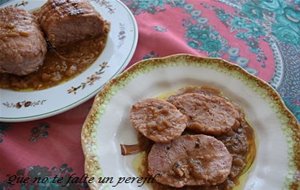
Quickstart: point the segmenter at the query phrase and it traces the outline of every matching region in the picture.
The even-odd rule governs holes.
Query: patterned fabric
[[[133,60],[138,60],[144,58],[149,58],[155,56],[163,56],[175,53],[189,53],[213,57],[220,57],[237,64],[245,69],[250,73],[257,76],[270,83],[282,96],[286,104],[289,108],[296,116],[300,120],[300,48],[300,0],[270,0],[266,1],[260,0],[216,0],[212,1],[206,0],[199,1],[187,0],[157,0],[153,1],[133,0],[122,0],[129,7],[136,17],[139,24],[141,38],[137,53]],[[168,15],[172,15],[172,22],[165,21]]]
[[[33,122],[15,123],[0,123],[0,190],[4,190],[9,189],[14,190],[18,189],[25,190],[34,190],[38,189],[45,190],[69,190],[88,189],[87,184],[81,181],[75,181],[69,180],[70,176],[74,177],[82,177],[84,173],[84,158],[80,143],[81,127],[93,101],[91,100],[77,108],[51,118],[46,119]],[[32,181],[26,183],[23,181],[27,176],[32,180],[39,177],[44,181],[39,183]],[[62,177],[64,181],[60,183],[55,182],[55,178]],[[9,183],[9,179],[13,180],[15,176],[16,178],[13,184]]]
[[[239,65],[252,74],[270,83],[282,96],[286,104],[300,121],[300,0],[203,0],[199,1],[189,0],[121,0],[128,6],[135,16],[139,26],[139,43],[131,64],[139,60],[179,53],[189,53],[203,56],[220,57]],[[80,176],[84,174],[83,164],[84,160],[80,142],[81,127],[92,104],[92,99],[68,112],[49,118],[37,121],[21,123],[0,123],[0,189],[88,189],[86,183],[51,183],[55,176],[67,178],[73,175]],[[48,179],[48,183],[19,183],[13,185],[7,181],[10,176],[21,177],[40,177]],[[0,4],[6,1],[0,0]]]
[[[0,4],[2,4],[8,2],[10,0],[0,0]]]

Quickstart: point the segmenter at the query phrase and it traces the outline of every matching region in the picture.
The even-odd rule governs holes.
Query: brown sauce
[[[228,134],[220,136],[216,136],[216,138],[222,141],[225,145],[233,157],[231,172],[226,181],[221,184],[213,186],[186,186],[182,188],[176,188],[160,184],[156,182],[150,184],[153,190],[231,190],[235,187],[240,184],[239,178],[241,175],[248,171],[254,160],[256,153],[255,139],[254,132],[252,128],[248,123],[244,116],[240,123],[240,127],[236,129]],[[142,149],[144,150],[144,156],[142,157],[141,164],[138,168],[138,171],[141,177],[151,177],[148,173],[148,163],[147,158],[153,144],[154,143],[140,134],[139,133],[138,139]],[[170,95],[176,95],[185,93],[190,92],[197,92],[222,96],[221,92],[215,89],[208,87],[188,87]],[[185,130],[183,134],[199,134],[189,130]],[[162,95],[158,97],[160,98],[166,99],[170,94],[167,95]]]
[[[56,49],[49,47],[43,65],[35,72],[25,76],[18,76],[10,74],[0,74],[0,88],[10,89],[15,90],[39,90],[49,88],[69,80],[79,74],[86,70],[90,65],[94,63],[105,47],[109,30],[109,24],[106,24],[105,29],[104,35],[98,38],[81,41],[75,44],[67,46],[62,48]]]

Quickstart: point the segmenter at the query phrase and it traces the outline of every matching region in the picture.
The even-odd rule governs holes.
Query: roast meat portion
[[[180,136],[186,127],[187,119],[175,106],[168,102],[160,99],[149,98],[138,102],[133,105],[130,112],[130,120],[133,127],[146,137],[156,142],[166,143]]]
[[[186,185],[191,186],[201,185],[206,186],[217,185],[223,183],[227,178],[230,173],[232,164],[232,156],[222,142],[213,137],[200,134],[202,135],[184,135],[168,143],[154,143],[148,156],[148,173],[159,183],[179,188]]]
[[[38,14],[40,24],[47,37],[48,40],[53,47],[60,47],[72,44],[78,41],[98,37],[104,34],[104,30],[105,22],[101,16],[87,0],[49,0],[46,4],[42,6]]]
[[[220,135],[225,134],[240,126],[241,114],[239,110],[229,101],[224,98],[214,95],[209,95],[197,93],[188,93],[170,98],[167,100],[178,108],[184,115],[188,116],[189,119],[187,128],[191,129],[197,132],[209,135]]]
[[[18,75],[26,75],[35,71],[42,65],[47,51],[47,47],[46,42],[40,29],[37,23],[37,20],[35,16],[25,10],[20,9],[12,7],[7,7],[0,10],[0,73],[8,73]]]

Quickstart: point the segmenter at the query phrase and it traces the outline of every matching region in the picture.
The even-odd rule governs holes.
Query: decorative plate
[[[221,90],[224,94],[242,107],[255,132],[257,149],[256,157],[251,169],[241,176],[245,181],[236,189],[253,190],[261,190],[270,189],[274,190],[285,189],[291,189],[298,190],[300,182],[300,125],[292,114],[285,106],[279,95],[271,86],[237,66],[220,59],[212,59],[196,57],[189,55],[177,55],[169,57],[145,60],[136,64],[108,83],[96,97],[92,108],[84,124],[82,131],[82,144],[85,156],[85,172],[91,177],[112,177],[113,183],[108,180],[101,183],[96,181],[89,183],[91,189],[137,189],[140,183],[123,183],[113,187],[120,177],[138,177],[138,173],[135,168],[134,161],[138,155],[121,156],[120,144],[137,144],[137,133],[130,125],[129,118],[129,111],[132,104],[139,100],[160,95],[189,85],[208,85]],[[140,189],[148,189],[149,187],[145,185]]]
[[[66,111],[82,103],[92,97],[101,89],[104,84],[123,70],[129,63],[137,45],[138,33],[137,25],[134,17],[126,6],[118,0],[91,0],[91,4],[100,12],[104,19],[110,22],[110,31],[105,49],[95,62],[85,71],[73,79],[54,87],[43,90],[37,91],[24,92],[0,89],[0,121],[11,122],[26,121],[44,118]],[[33,10],[42,6],[47,0],[26,1],[16,0],[3,4],[1,7],[12,5],[29,10]]]

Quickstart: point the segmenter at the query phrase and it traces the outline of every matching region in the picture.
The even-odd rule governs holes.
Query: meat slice
[[[169,101],[174,105],[184,114],[188,117],[188,124],[187,128],[191,129],[197,132],[210,135],[220,135],[225,134],[229,132],[233,129],[240,126],[239,119],[240,121],[240,112],[234,105],[224,98],[218,96],[212,95],[207,95],[199,93],[189,93],[177,96],[173,96]]]
[[[8,7],[6,8],[0,9],[0,73],[8,73],[18,75],[26,75],[35,71],[38,70],[39,66],[43,64],[43,63],[47,49],[46,42],[40,29],[37,23],[36,17],[31,14],[25,10],[20,9],[12,7]]]
[[[138,102],[133,105],[130,112],[130,119],[132,126],[145,136],[150,139],[156,142],[168,142],[175,138],[180,136],[186,127],[187,122],[187,118],[173,105],[166,101],[157,99],[149,98],[151,99],[146,99]]]
[[[148,156],[148,173],[155,178],[156,181],[162,184],[178,188],[182,187],[186,185],[191,186],[200,185],[207,186],[220,184],[224,182],[230,173],[232,162],[232,157],[222,142],[213,137],[200,134],[202,135],[184,135],[168,143],[163,144],[161,143],[155,143],[152,148]]]
[[[65,46],[76,42],[81,40],[94,38],[101,36],[104,32],[105,22],[101,16],[87,0],[48,0],[46,4],[42,6],[41,10],[38,13],[39,20],[40,24],[48,39],[52,46],[57,47]]]
[[[181,95],[189,93],[197,93],[205,95],[220,96],[221,98],[221,91],[218,90],[207,86],[189,86],[182,88],[177,91],[176,94],[172,95],[168,97],[168,101],[170,102],[175,98]]]

